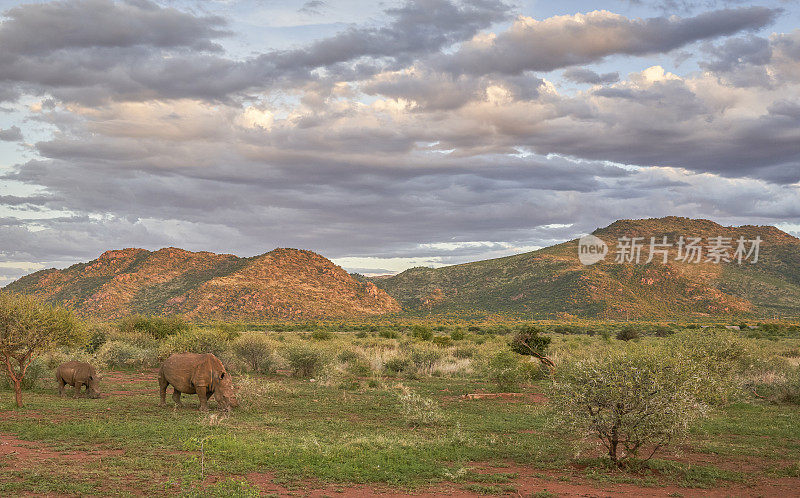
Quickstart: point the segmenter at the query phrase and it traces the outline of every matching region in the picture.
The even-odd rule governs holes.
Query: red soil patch
[[[90,451],[73,451],[59,452],[39,443],[21,440],[11,435],[0,433],[0,458],[11,458],[15,460],[14,465],[15,469],[36,467],[44,462],[54,460],[67,461],[71,464],[100,460],[105,457],[118,456],[124,454],[124,450],[104,450],[98,449]]]

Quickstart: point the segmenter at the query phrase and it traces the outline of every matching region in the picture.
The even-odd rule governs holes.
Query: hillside
[[[604,261],[586,267],[578,261],[578,241],[574,240],[537,251],[501,258],[439,268],[413,268],[392,277],[372,280],[400,302],[406,310],[414,314],[458,314],[464,316],[505,315],[525,318],[580,317],[617,318],[649,318],[695,316],[800,316],[800,240],[773,227],[724,227],[711,221],[669,217],[657,219],[619,221],[592,233],[608,244],[610,252]],[[680,262],[675,260],[677,247],[670,248],[667,263],[663,265],[660,254],[647,264],[650,236],[660,240],[665,235],[673,244],[680,237],[701,237],[706,251],[709,237],[762,238],[757,264],[743,263]],[[640,264],[614,262],[618,237],[645,237]]]
[[[39,271],[5,286],[8,291],[33,294],[50,301],[67,305],[83,315],[112,319],[133,313],[158,314],[184,314],[190,317],[207,318],[318,318],[368,315],[399,311],[398,303],[371,283],[359,281],[324,257],[309,251],[290,249],[279,249],[251,258],[205,252],[191,252],[175,248],[167,248],[152,252],[142,249],[109,250],[94,261],[73,265],[63,270],[52,269]]]

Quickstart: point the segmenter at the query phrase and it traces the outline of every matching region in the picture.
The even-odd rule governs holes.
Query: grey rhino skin
[[[231,378],[218,358],[212,354],[182,353],[184,354],[173,354],[163,362],[159,370],[160,406],[166,406],[166,389],[168,385],[173,385],[173,400],[177,406],[183,406],[181,402],[181,394],[197,394],[200,401],[200,411],[208,411],[207,401],[213,395],[220,406],[228,410],[232,407],[239,406],[235,396]]]
[[[73,397],[78,398],[82,386],[86,386],[87,397],[94,399],[101,398],[97,389],[98,377],[96,371],[93,366],[88,363],[76,361],[69,361],[59,366],[56,371],[56,379],[59,385],[59,395],[64,398],[66,385],[74,386],[74,390]]]

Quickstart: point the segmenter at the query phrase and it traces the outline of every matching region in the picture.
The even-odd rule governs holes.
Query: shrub
[[[184,332],[170,336],[163,343],[159,350],[159,354],[163,359],[174,353],[184,353],[189,352],[202,354],[211,353],[218,357],[228,349],[229,345],[225,338],[216,330],[206,329],[198,329]]]
[[[347,372],[357,377],[369,377],[372,373],[372,369],[370,363],[364,358],[357,358],[357,359],[350,361],[347,366]]]
[[[681,332],[670,337],[666,344],[669,350],[664,353],[681,360],[684,369],[703,380],[700,384],[703,389],[701,397],[706,403],[723,404],[742,395],[741,386],[742,382],[741,375],[762,361],[750,347],[746,339],[742,338],[736,333],[726,329],[707,328],[702,330]]]
[[[324,365],[325,362],[322,354],[315,349],[307,345],[299,344],[285,349],[285,356],[294,375],[298,377],[311,377],[318,373]]]
[[[451,345],[452,343],[452,339],[448,336],[441,335],[437,335],[432,338],[432,342],[438,346],[443,347],[447,347]]]
[[[333,338],[333,334],[325,329],[317,329],[312,332],[311,337],[314,340],[329,340]]]
[[[408,358],[402,356],[398,356],[393,358],[387,359],[384,363],[383,367],[387,372],[395,374],[399,373],[405,370],[409,367],[411,362]]]
[[[664,326],[659,326],[654,329],[654,335],[657,337],[667,337],[674,334],[675,332],[671,328]]]
[[[108,341],[100,347],[96,355],[98,361],[102,364],[112,369],[119,368],[128,368],[142,366],[149,364],[155,361],[153,353],[128,343],[120,341]]]
[[[706,413],[706,407],[699,398],[698,387],[703,381],[678,358],[671,356],[665,349],[636,344],[617,350],[606,350],[589,357],[565,362],[559,369],[551,389],[551,404],[561,424],[586,437],[599,438],[605,447],[612,462],[619,465],[631,458],[635,458],[644,446],[652,450],[647,460],[661,447],[685,436],[691,422]]]
[[[460,328],[454,328],[456,329],[452,330],[450,335],[451,339],[455,341],[459,341],[465,339],[466,335],[464,331]]]
[[[383,338],[392,339],[394,339],[399,338],[399,334],[397,330],[386,328],[379,330],[379,336]]]
[[[250,370],[256,372],[264,374],[270,373],[275,370],[275,363],[272,355],[273,349],[268,339],[263,334],[250,334],[238,337],[233,343],[233,350],[237,357],[247,365]]]
[[[517,389],[521,377],[519,357],[509,351],[499,351],[492,356],[488,362],[487,373],[489,380],[494,383],[499,391],[504,392],[513,391]]]
[[[417,370],[422,373],[429,373],[431,372],[436,361],[437,361],[442,357],[442,353],[437,349],[430,347],[417,346],[412,348],[410,352],[410,357]]]
[[[640,334],[639,330],[633,327],[625,327],[617,332],[616,336],[617,340],[628,341],[640,338]]]
[[[344,363],[350,362],[361,358],[361,355],[355,351],[350,349],[346,349],[342,351],[337,355],[338,360]]]
[[[463,359],[473,358],[477,352],[477,350],[475,347],[467,346],[461,346],[459,347],[455,347],[452,351],[452,355],[454,358]]]
[[[404,420],[411,426],[428,426],[440,423],[444,418],[442,411],[435,400],[420,395],[404,387],[402,391],[398,396],[398,401],[400,402],[401,410]]]
[[[525,326],[518,331],[510,343],[511,349],[518,354],[542,357],[546,355],[547,349],[551,342],[551,338],[547,336],[539,335],[542,331],[536,327],[532,326]]]
[[[163,317],[155,317],[139,315],[131,315],[121,320],[119,324],[119,330],[123,333],[141,332],[146,333],[157,339],[162,339],[169,336],[190,331],[192,327],[190,323],[180,316]]]
[[[89,353],[95,353],[107,340],[107,331],[105,327],[101,326],[92,326],[86,331],[89,338],[84,349]]]
[[[433,331],[428,327],[421,325],[414,325],[411,329],[411,333],[414,338],[427,341],[433,339]]]

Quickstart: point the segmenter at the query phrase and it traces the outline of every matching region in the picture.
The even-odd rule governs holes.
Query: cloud
[[[0,129],[0,141],[23,141],[23,135],[21,129],[17,126],[11,126],[10,128],[4,129]]]
[[[569,66],[597,62],[613,54],[642,55],[668,52],[694,42],[761,28],[771,24],[782,10],[762,7],[734,8],[703,13],[690,18],[662,17],[643,19],[632,19],[606,11],[595,11],[590,13],[551,17],[540,21],[533,18],[520,16],[507,31],[494,36],[481,36],[464,45],[452,55],[442,55],[436,62],[437,66],[456,73],[477,75],[490,73],[517,74],[527,71],[549,71]]]
[[[581,83],[597,85],[617,82],[619,79],[619,73],[615,72],[599,74],[594,71],[584,68],[570,68],[563,72],[563,77],[576,83]]]

